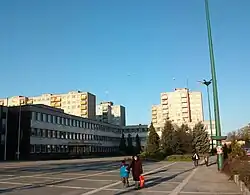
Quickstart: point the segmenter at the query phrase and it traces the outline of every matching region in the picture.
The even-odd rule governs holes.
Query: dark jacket
[[[140,160],[139,159],[135,161],[134,159],[131,164],[132,174],[134,181],[139,181],[139,178],[142,173],[143,173],[142,164]]]

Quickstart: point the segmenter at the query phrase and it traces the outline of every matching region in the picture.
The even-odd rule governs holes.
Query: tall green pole
[[[213,47],[211,31],[210,19],[209,12],[208,0],[205,0],[205,4],[206,18],[207,24],[208,38],[209,44],[210,62],[211,66],[212,82],[213,90],[214,108],[215,119],[216,135],[217,137],[221,137],[221,127],[220,123],[219,106],[218,97],[217,84],[216,75],[214,58]],[[223,154],[219,153],[221,154],[217,154],[218,170],[221,170],[223,166]],[[221,140],[217,140],[217,147],[221,147],[222,143],[221,144]]]
[[[213,137],[212,125],[212,121],[211,110],[210,99],[209,88],[209,84],[211,84],[211,80],[207,86],[206,84],[207,92],[208,102],[209,114],[210,128],[210,135],[212,147],[212,153],[213,151],[213,142],[212,135]]]

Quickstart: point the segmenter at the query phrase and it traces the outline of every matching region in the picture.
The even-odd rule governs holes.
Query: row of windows
[[[31,145],[30,150],[31,153],[83,153],[102,152],[114,152],[118,150],[118,148],[116,147],[112,147],[94,146],[80,146],[76,147],[76,146],[60,145],[49,145],[37,144],[33,144],[35,145]]]
[[[132,129],[133,128],[129,129],[125,129],[124,128],[123,133],[133,133],[146,132],[148,131],[148,128],[138,128]]]
[[[109,141],[116,142],[120,141],[120,138],[104,136],[90,134],[80,133],[67,132],[63,131],[53,130],[44,129],[32,128],[31,131],[31,136],[35,137],[54,138],[61,139],[80,140],[85,140],[104,141]]]
[[[113,128],[97,124],[96,124],[89,122],[83,121],[67,118],[56,116],[48,114],[43,113],[35,112],[35,120],[36,120],[44,122],[52,123],[66,126],[70,126],[75,127],[89,129],[97,130],[100,129],[106,132],[113,132],[117,133],[121,131],[120,130],[116,128]]]

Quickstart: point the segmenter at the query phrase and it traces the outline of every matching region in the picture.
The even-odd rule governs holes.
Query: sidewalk
[[[187,194],[192,195],[192,193],[198,195],[198,194],[209,195],[217,194],[222,195],[241,195],[242,193],[240,190],[233,181],[230,181],[228,177],[225,174],[218,172],[216,161],[216,157],[212,157],[210,161],[211,161],[211,163],[209,167],[207,167],[203,165],[197,168],[194,172],[194,174],[187,183],[182,190],[180,194],[182,195]]]

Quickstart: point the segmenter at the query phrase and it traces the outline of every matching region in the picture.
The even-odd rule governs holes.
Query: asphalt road
[[[190,194],[202,195],[206,195],[204,192],[200,193],[194,190],[185,192],[182,191],[193,175],[194,175],[195,171],[191,162],[182,162],[174,163],[170,162],[148,163],[144,163],[144,172],[146,181],[145,188],[138,191],[133,190],[133,180],[130,181],[131,187],[124,189],[120,181],[119,174],[119,169],[120,161],[116,158],[102,158],[104,159],[87,160],[65,161],[61,164],[59,160],[55,163],[45,163],[41,164],[37,163],[26,165],[11,165],[6,166],[0,165],[0,194],[9,195],[81,195],[118,195],[129,194],[158,195],[163,194],[178,195],[176,194],[185,195]],[[227,193],[226,194],[236,195],[240,193]]]

